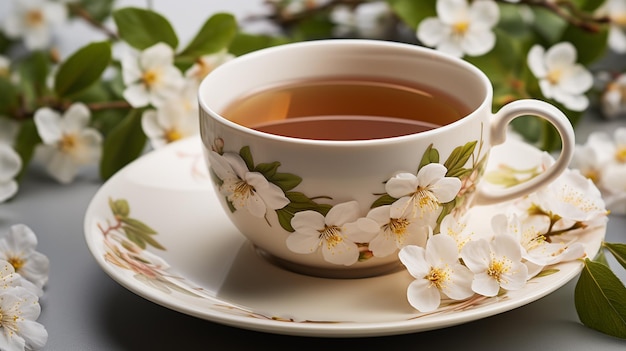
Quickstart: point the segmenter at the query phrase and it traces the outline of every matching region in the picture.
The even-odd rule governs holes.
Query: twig
[[[85,10],[80,4],[68,4],[69,8],[72,13],[81,18],[95,28],[99,30],[109,37],[110,39],[116,41],[120,39],[117,33],[104,26],[103,24],[92,17],[90,13]]]

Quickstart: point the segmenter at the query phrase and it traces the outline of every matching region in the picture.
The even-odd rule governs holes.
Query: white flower
[[[199,130],[197,95],[196,97],[197,90],[194,84],[186,84],[184,88],[179,92],[166,100],[162,105],[155,110],[151,109],[144,112],[142,116],[142,128],[147,137],[148,137],[153,148],[157,149],[169,143],[198,134]]]
[[[447,214],[442,220],[440,226],[440,233],[447,235],[453,238],[457,243],[458,248],[459,252],[465,244],[471,240],[473,240],[475,233],[471,228],[468,228],[469,216],[463,216],[459,218],[452,214]]]
[[[428,233],[428,225],[424,225],[411,216],[410,208],[404,211],[396,207],[386,205],[377,207],[369,211],[366,217],[375,221],[378,226],[378,231],[375,237],[369,243],[369,249],[376,257],[384,257],[407,245],[411,245],[424,246]]]
[[[437,163],[430,163],[421,168],[416,175],[408,173],[401,173],[388,180],[385,186],[387,193],[391,196],[398,199],[392,206],[399,208],[400,212],[404,212],[405,209],[411,208],[415,217],[419,211],[419,217],[422,218],[426,215],[431,214],[440,208],[440,204],[448,202],[454,199],[461,187],[461,182],[458,178],[452,177],[445,177],[447,170],[445,166]]]
[[[570,226],[574,222],[591,223],[601,220],[605,220],[607,212],[599,189],[595,186],[591,180],[581,175],[579,171],[567,169],[561,176],[547,186],[532,194],[531,199],[535,206],[552,216],[556,215],[559,219],[555,227],[558,229],[564,229]]]
[[[540,216],[529,216],[521,220],[515,213],[508,216],[504,214],[498,214],[492,218],[492,226],[496,235],[512,235],[521,245],[523,258],[538,266],[545,266],[567,261],[578,259],[584,257],[585,253],[583,244],[579,242],[557,242],[553,236],[549,241],[547,235],[550,226],[548,221],[543,220],[544,218]]]
[[[477,293],[484,296],[496,296],[501,288],[508,290],[516,290],[522,288],[526,283],[528,276],[528,268],[522,262],[522,254],[519,242],[514,237],[507,235],[497,235],[490,241],[483,239],[474,240],[467,243],[461,251],[461,257],[468,268],[475,274],[472,283],[472,290]]]
[[[62,116],[51,108],[42,108],[36,111],[34,118],[37,130],[44,144],[38,150],[38,156],[44,163],[49,173],[57,180],[62,183],[70,183],[76,175],[80,166],[97,162],[101,153],[102,136],[97,130],[89,127],[90,113],[89,109],[82,103],[73,103]]]
[[[197,60],[185,73],[186,78],[190,78],[197,83],[199,83],[211,72],[216,68],[224,63],[233,59],[234,55],[228,53],[226,49],[218,51],[219,52],[203,56],[197,59]]]
[[[0,239],[0,259],[8,261],[21,276],[38,287],[43,288],[47,282],[49,271],[49,259],[43,254],[36,250],[37,242],[37,238],[34,232],[28,227],[22,224],[18,224],[11,227],[7,235]]]
[[[456,242],[453,238],[443,234],[437,234],[428,239],[425,249],[414,245],[407,246],[401,249],[399,255],[400,260],[406,267],[408,271],[415,279],[409,286],[407,290],[407,298],[413,307],[422,312],[429,312],[438,308],[442,297],[447,297],[456,300],[462,300],[474,295],[470,287],[473,275],[470,270],[459,262],[459,254]]]
[[[123,78],[126,88],[123,94],[125,99],[134,107],[143,107],[151,104],[157,107],[161,106],[169,97],[176,94],[183,87],[184,81],[182,74],[179,69],[173,65],[174,56],[174,52],[172,48],[166,44],[162,43],[157,43],[136,55],[130,54],[124,55],[122,59],[122,70]]]
[[[607,209],[613,214],[626,215],[626,165],[610,165],[605,171],[601,185],[604,192],[604,197]]]
[[[22,161],[19,155],[8,145],[0,143],[0,203],[4,202],[16,194],[18,190],[18,184],[15,180],[15,178],[22,168]]]
[[[490,51],[495,45],[496,37],[492,30],[499,20],[500,15],[498,6],[493,0],[485,0],[473,1],[469,5],[467,0],[438,0],[436,6],[438,17],[427,18],[420,23],[417,29],[417,36],[420,41],[427,46],[434,47],[438,50],[461,58],[465,54],[471,56],[480,56]]]
[[[56,2],[44,0],[15,0],[13,3],[13,13],[4,17],[3,27],[5,34],[10,38],[14,39],[23,38],[25,46],[29,49],[33,50],[44,49],[51,43],[51,28],[63,24],[67,19],[67,8],[62,4]]]
[[[534,45],[530,50],[527,57],[527,62],[530,69],[534,75],[539,81],[539,85],[543,95],[547,98],[551,98],[563,104],[566,108],[576,111],[583,111],[588,107],[589,103],[587,96],[583,95],[593,86],[593,78],[590,72],[582,65],[577,63],[577,52],[575,47],[569,42],[562,42],[554,45],[546,51],[539,45]]]
[[[0,349],[7,351],[37,350],[44,347],[48,338],[48,334],[44,326],[36,322],[41,312],[41,308],[38,301],[38,297],[23,287],[16,287],[0,292]]]
[[[291,224],[295,231],[288,236],[286,244],[290,250],[297,253],[308,254],[316,252],[320,246],[325,261],[335,264],[348,266],[357,262],[360,252],[356,242],[364,242],[370,239],[378,230],[378,226],[374,221],[364,218],[359,218],[359,207],[357,201],[351,201],[334,205],[325,216],[315,211],[308,210],[297,212],[291,220]]]
[[[601,97],[601,106],[604,116],[610,118],[614,118],[620,115],[626,114],[626,73],[622,73],[615,79],[608,83]]]
[[[618,53],[626,53],[626,0],[607,0],[599,10],[602,15],[608,16],[611,22],[609,30],[608,45],[611,49]]]
[[[280,209],[287,205],[289,202],[281,188],[274,184],[269,182],[261,173],[249,171],[244,161],[238,154],[232,153],[225,153],[222,155],[212,151],[209,154],[209,161],[212,169],[215,173],[223,182],[220,188],[221,193],[227,197],[227,198],[237,210],[246,208],[254,217],[264,217],[268,210],[275,210]]]
[[[0,258],[0,291],[4,291],[11,288],[19,286],[24,288],[28,290],[39,297],[43,296],[43,289],[37,286],[17,273],[13,265],[9,262]]]
[[[385,1],[376,1],[358,4],[355,8],[345,5],[335,6],[330,15],[331,21],[336,24],[333,30],[335,36],[341,37],[355,34],[361,37],[378,39],[384,38],[393,22],[393,18],[391,9]]]

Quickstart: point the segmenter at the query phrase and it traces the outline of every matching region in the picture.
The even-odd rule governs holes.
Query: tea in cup
[[[477,204],[490,204],[517,198],[547,185],[566,169],[573,154],[574,140],[573,128],[565,115],[548,103],[528,99],[512,102],[492,114],[492,87],[486,75],[466,61],[415,45],[373,40],[332,39],[281,45],[243,55],[220,66],[205,78],[199,87],[200,129],[204,154],[220,204],[239,231],[268,259],[296,272],[325,277],[364,277],[388,273],[402,267],[397,255],[399,249],[408,244],[424,245],[430,231],[437,228],[443,217],[460,213]],[[560,133],[562,149],[555,163],[539,176],[509,189],[489,191],[479,183],[491,148],[505,141],[508,125],[515,117],[532,115],[548,120]]]

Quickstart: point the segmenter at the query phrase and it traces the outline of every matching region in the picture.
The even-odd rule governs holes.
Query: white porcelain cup
[[[370,40],[345,40],[341,39],[295,43],[264,49],[241,56],[218,67],[204,79],[199,89],[201,135],[204,153],[220,203],[232,222],[260,253],[283,266],[297,272],[327,277],[364,277],[387,273],[400,267],[397,253],[399,248],[408,244],[424,245],[430,228],[436,230],[444,215],[456,215],[474,204],[490,204],[520,197],[548,184],[562,173],[569,164],[575,143],[573,129],[566,116],[553,106],[537,100],[516,100],[492,114],[492,87],[489,80],[479,69],[460,59],[414,45]],[[314,140],[288,137],[261,132],[226,119],[221,114],[230,103],[251,92],[288,82],[338,76],[397,81],[434,87],[461,101],[472,112],[452,123],[427,131],[409,135],[369,140]],[[491,148],[505,141],[508,124],[521,115],[533,115],[548,120],[559,132],[562,144],[561,152],[555,163],[539,176],[509,189],[489,192],[479,183]]]

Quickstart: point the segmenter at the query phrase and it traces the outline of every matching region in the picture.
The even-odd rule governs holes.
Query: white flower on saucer
[[[374,221],[364,218],[359,218],[359,207],[357,201],[351,201],[334,205],[325,216],[318,212],[309,210],[297,212],[291,220],[291,224],[295,231],[288,236],[286,244],[289,249],[294,252],[304,254],[314,253],[321,247],[322,255],[326,261],[335,264],[348,266],[356,263],[360,255],[359,248],[356,242],[366,242],[378,232],[378,225]]]
[[[206,76],[216,68],[226,62],[232,60],[235,56],[231,54],[225,49],[223,49],[215,53],[203,56],[198,58],[196,62],[185,72],[185,77],[190,79],[199,84]]]
[[[438,0],[436,6],[437,16],[424,19],[417,28],[417,38],[425,45],[460,58],[465,54],[472,56],[478,56],[488,53],[495,45],[496,37],[492,30],[499,20],[500,15],[498,6],[493,0],[485,0],[473,1],[469,5],[467,0]]]
[[[37,238],[34,232],[28,226],[21,224],[11,226],[7,235],[0,239],[0,259],[9,262],[14,268],[16,272],[39,288],[43,288],[48,281],[49,267],[49,258],[36,250],[37,244]]]
[[[248,169],[244,160],[237,154],[228,152],[221,155],[212,151],[209,154],[209,160],[211,168],[215,173],[223,182],[220,187],[221,194],[222,192],[237,210],[244,209],[248,210],[253,216],[261,218],[265,216],[268,210],[275,210],[280,209],[289,204],[289,201],[280,187],[270,182],[260,172],[253,172]]]
[[[440,233],[447,235],[453,238],[457,243],[458,248],[459,252],[466,243],[474,239],[475,233],[469,226],[469,215],[458,217],[452,214],[447,214],[442,220],[440,224]]]
[[[151,104],[157,107],[161,106],[169,97],[176,94],[183,87],[184,81],[182,74],[179,69],[174,66],[174,51],[171,47],[164,43],[158,43],[136,54],[131,53],[122,57],[122,72],[123,78],[126,88],[123,94],[125,99],[134,107],[143,107]]]
[[[48,338],[48,334],[44,326],[35,321],[39,318],[41,310],[38,297],[23,287],[14,287],[0,292],[0,349],[9,351],[28,350],[38,350],[44,347]]]
[[[379,229],[376,235],[369,243],[369,249],[376,257],[385,257],[395,252],[399,249],[405,246],[410,245],[424,246],[428,235],[428,225],[423,225],[412,216],[409,208],[404,211],[396,207],[386,205],[377,207],[369,211],[366,217],[374,220],[377,224]]]
[[[547,98],[551,98],[563,104],[566,108],[576,111],[583,111],[588,107],[589,101],[585,93],[593,86],[593,78],[590,72],[582,65],[577,63],[577,52],[575,47],[569,42],[560,42],[551,47],[547,51],[539,45],[534,45],[530,50],[527,57],[527,62],[531,71],[539,81],[539,85],[543,95]]]
[[[65,23],[67,19],[67,7],[57,2],[44,0],[16,0],[12,2],[13,8],[13,13],[4,17],[3,29],[7,37],[14,39],[23,38],[25,47],[32,50],[44,49],[49,46],[51,39],[51,29],[56,26]]]
[[[19,186],[15,178],[22,168],[22,162],[20,156],[8,145],[0,143],[0,203],[4,202],[16,194]]]
[[[388,32],[393,22],[393,14],[390,7],[386,1],[374,1],[359,4],[355,7],[344,5],[339,5],[334,7],[330,15],[330,19],[336,25],[333,29],[334,35],[340,37],[352,35],[356,35],[367,38],[383,38]]]
[[[461,257],[466,266],[475,274],[472,283],[472,290],[481,295],[490,297],[496,296],[501,288],[508,290],[516,290],[522,288],[526,283],[528,276],[528,268],[522,262],[522,252],[520,244],[513,236],[507,235],[497,235],[490,241],[483,238],[466,243],[461,252]]]
[[[620,115],[626,114],[626,73],[622,73],[612,81],[608,83],[601,97],[601,106],[603,115],[609,118],[614,118]]]
[[[101,154],[102,136],[96,129],[88,127],[91,112],[83,103],[73,103],[62,116],[57,112],[47,107],[37,110],[34,117],[36,127],[43,144],[37,151],[39,157],[45,164],[47,170],[55,179],[62,183],[69,183],[74,179],[80,166],[97,162]]]
[[[445,177],[447,171],[446,167],[437,163],[431,163],[422,167],[416,175],[409,173],[400,173],[388,180],[385,186],[386,191],[390,196],[399,199],[391,205],[395,207],[401,212],[408,208],[412,209],[412,215],[422,218],[427,215],[431,214],[440,208],[440,204],[451,201],[455,198],[461,187],[461,181],[455,177]]]
[[[529,272],[531,276],[536,274],[540,268],[546,266],[562,262],[574,260],[584,257],[585,253],[583,244],[579,242],[561,242],[554,240],[549,240],[546,235],[550,228],[549,222],[538,216],[529,216],[522,219],[515,214],[508,215],[502,213],[495,215],[492,219],[492,226],[496,235],[510,235],[515,238],[521,244],[522,252],[522,257],[526,260],[537,266],[534,272]]]
[[[407,297],[410,304],[421,312],[429,312],[438,308],[441,302],[442,297],[458,300],[466,299],[474,294],[470,287],[473,275],[471,271],[460,263],[456,240],[442,233],[429,237],[425,248],[412,245],[406,246],[400,250],[399,257],[401,261],[415,280],[411,282],[407,290]]]
[[[148,137],[153,148],[157,149],[173,142],[195,135],[199,134],[198,107],[196,93],[196,88],[194,84],[186,84],[184,88],[179,92],[166,100],[161,106],[155,109],[146,110],[142,116],[142,128],[147,137]]]

